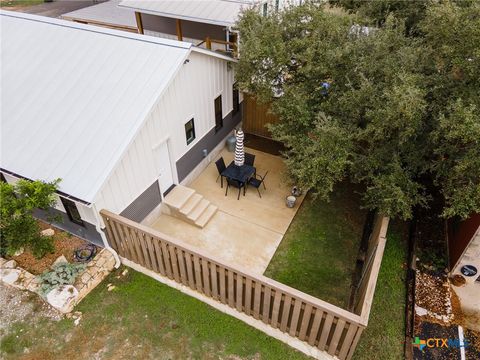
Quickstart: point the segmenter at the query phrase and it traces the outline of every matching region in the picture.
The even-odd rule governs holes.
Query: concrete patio
[[[220,180],[216,181],[218,174],[214,161],[191,183],[186,185],[217,206],[218,210],[203,229],[197,227],[172,216],[161,214],[150,226],[154,228],[205,250],[212,256],[216,257],[225,262],[237,265],[255,272],[263,274],[303,200],[303,196],[298,199],[294,208],[286,208],[285,199],[290,192],[291,186],[284,175],[285,165],[280,157],[246,148],[246,151],[256,155],[255,164],[258,174],[263,175],[268,171],[265,183],[267,189],[259,188],[263,198],[260,198],[255,188],[247,188],[246,195],[237,200],[238,189],[231,187],[225,197],[225,185],[221,189]],[[227,166],[233,159],[233,154],[225,150],[221,153]]]

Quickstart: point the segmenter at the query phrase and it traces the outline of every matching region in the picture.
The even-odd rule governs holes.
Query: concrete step
[[[215,214],[218,209],[218,207],[212,204],[210,204],[207,208],[197,220],[196,222],[195,220],[195,225],[203,229]]]
[[[195,193],[194,195],[190,197],[188,201],[180,208],[180,213],[186,216],[196,207],[203,198],[203,196]]]
[[[198,219],[207,208],[210,204],[211,203],[207,200],[203,198],[188,215],[187,218],[192,221],[194,222],[198,220]]]
[[[180,210],[188,201],[195,193],[195,190],[185,187],[181,185],[177,185],[168,193],[164,200],[164,203],[174,210]]]

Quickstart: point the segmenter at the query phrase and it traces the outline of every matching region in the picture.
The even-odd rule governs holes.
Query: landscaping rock
[[[64,255],[59,256],[56,260],[55,260],[51,266],[52,270],[56,265],[63,263],[68,263],[68,261]]]
[[[41,235],[44,236],[52,236],[56,233],[55,232],[53,229],[49,228],[50,229],[46,229],[42,231],[41,230]]]
[[[58,310],[63,313],[67,313],[71,311],[75,303],[75,301],[78,295],[78,291],[73,285],[67,285],[54,289],[47,294],[46,299],[48,303]]]
[[[22,247],[14,253],[13,256],[19,256],[24,253],[24,248]]]
[[[20,271],[16,269],[9,268],[5,268],[0,270],[0,279],[5,283],[10,285],[14,285],[20,276]]]
[[[124,276],[128,274],[128,269],[124,269],[126,270],[122,271],[121,275]]]
[[[15,269],[17,267],[17,263],[14,259],[8,261],[3,264],[2,268],[7,269]]]
[[[0,267],[4,267],[2,266],[8,261],[2,257],[0,257]]]

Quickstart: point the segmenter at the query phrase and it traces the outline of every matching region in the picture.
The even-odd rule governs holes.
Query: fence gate
[[[274,115],[269,112],[269,106],[266,104],[259,104],[251,95],[244,94],[243,128],[244,132],[268,138],[271,138],[271,135],[266,126],[266,124],[272,123],[273,124],[278,123],[279,119],[278,116]]]

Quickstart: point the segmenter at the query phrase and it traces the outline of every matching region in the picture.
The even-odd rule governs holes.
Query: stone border
[[[91,291],[113,270],[115,263],[115,259],[112,253],[106,249],[102,249],[91,261],[86,264],[86,268],[78,274],[74,285],[66,285],[58,287],[49,292],[46,297],[41,296],[39,292],[41,283],[38,277],[23,269],[17,266],[15,260],[6,260],[0,257],[0,281],[10,286],[23,290],[27,290],[37,294],[41,297],[53,307],[63,313],[68,313]]]

